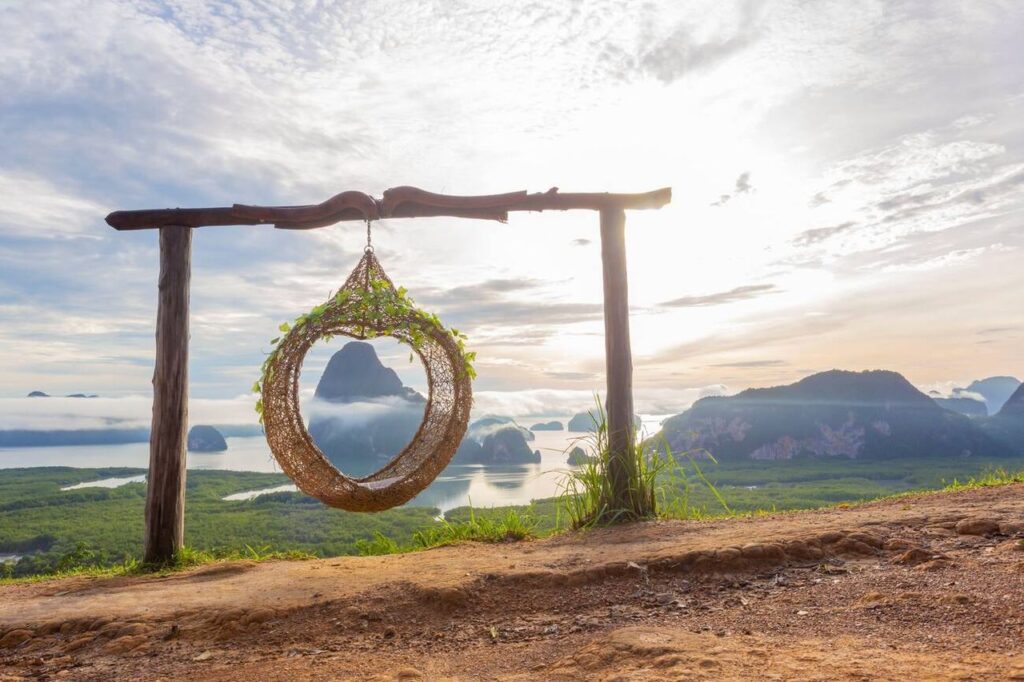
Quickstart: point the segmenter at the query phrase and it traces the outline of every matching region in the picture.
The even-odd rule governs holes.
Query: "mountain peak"
[[[812,400],[819,403],[837,402],[853,404],[900,404],[927,408],[936,406],[930,398],[915,387],[899,373],[887,370],[850,371],[833,369],[808,376],[793,384],[769,388],[749,389],[737,394],[736,398],[744,400],[783,402],[789,400]]]
[[[360,341],[352,341],[347,343],[331,357],[316,388],[315,397],[319,399],[336,402],[352,402],[360,399],[393,396],[410,397],[411,390],[404,387],[396,372],[381,363],[372,344]]]
[[[999,413],[999,416],[1017,416],[1024,417],[1024,384],[1021,384],[1006,402]]]

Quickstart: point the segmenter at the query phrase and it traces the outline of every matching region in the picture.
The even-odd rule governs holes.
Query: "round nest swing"
[[[455,330],[444,329],[437,317],[414,307],[402,288],[396,289],[369,247],[342,287],[332,298],[297,320],[295,326],[282,325],[281,330],[287,332],[265,362],[262,380],[256,387],[263,394],[256,410],[261,411],[268,444],[284,473],[292,479],[301,491],[331,506],[351,511],[380,511],[406,503],[431,483],[450,461],[466,432],[472,401],[473,353],[464,353],[464,336]],[[360,339],[389,336],[409,345],[424,364],[429,390],[423,420],[411,442],[379,471],[362,478],[352,478],[339,471],[318,448],[304,425],[299,403],[299,378],[304,357],[316,341],[337,335]]]

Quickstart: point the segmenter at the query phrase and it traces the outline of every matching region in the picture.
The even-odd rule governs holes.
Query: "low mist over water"
[[[560,478],[570,467],[567,463],[568,450],[578,443],[585,445],[586,434],[562,431],[536,431],[529,447],[542,453],[540,463],[512,465],[451,465],[425,490],[408,505],[437,507],[443,511],[469,504],[479,507],[525,504],[533,500],[558,495]],[[12,448],[0,449],[0,469],[61,466],[80,468],[119,467],[148,468],[149,443],[127,443],[125,444]],[[187,468],[281,473],[262,435],[258,437],[227,437],[228,450],[215,453],[188,453]],[[142,480],[134,478],[93,482],[80,487],[111,486]],[[253,492],[275,492],[295,488],[291,486],[281,486],[265,490],[232,495],[229,499],[250,499]],[[567,423],[568,417],[523,418],[519,423],[525,425],[555,420]],[[657,417],[645,420],[647,432],[657,428]]]

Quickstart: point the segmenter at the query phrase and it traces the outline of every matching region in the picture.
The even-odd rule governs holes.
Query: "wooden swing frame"
[[[648,515],[647,502],[632,495],[628,483],[635,477],[632,375],[625,240],[625,210],[658,209],[671,202],[671,187],[640,194],[588,193],[561,193],[555,188],[543,193],[516,192],[496,195],[458,196],[431,193],[414,187],[399,187],[386,190],[380,199],[358,191],[345,191],[317,205],[270,207],[237,204],[227,207],[114,211],[105,221],[117,230],[159,229],[160,263],[153,406],[145,521],[144,562],[169,563],[183,546],[188,411],[189,302],[192,228],[214,226],[271,224],[280,229],[313,229],[345,221],[362,221],[389,218],[454,217],[507,222],[509,212],[581,209],[599,211],[603,276],[609,466],[614,509],[631,510],[636,517]]]

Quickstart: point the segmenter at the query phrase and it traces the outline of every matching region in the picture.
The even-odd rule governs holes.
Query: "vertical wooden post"
[[[183,545],[188,405],[189,295],[192,228],[179,226],[160,227],[160,264],[156,342],[156,355],[153,383],[154,392],[150,446],[150,457],[145,518],[146,522],[144,560],[149,563],[170,562]]]
[[[625,246],[625,212],[621,209],[602,209],[600,215],[603,275],[607,394],[606,410],[609,450],[608,473],[612,490],[612,499],[608,501],[611,514],[622,514],[622,520],[646,516],[651,513],[649,498],[641,491],[634,489],[637,478],[637,464],[634,458],[635,433],[632,388],[632,364],[629,325],[627,270]]]

